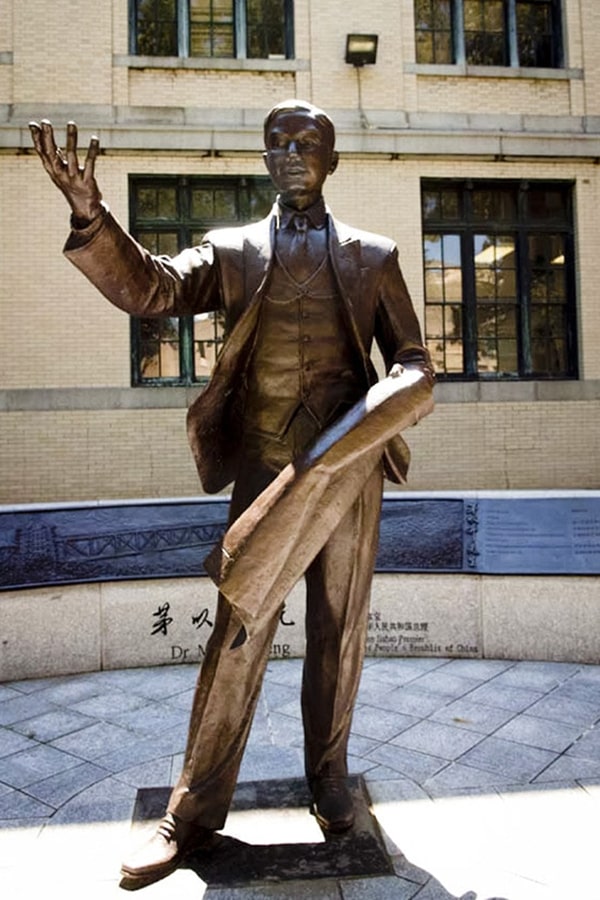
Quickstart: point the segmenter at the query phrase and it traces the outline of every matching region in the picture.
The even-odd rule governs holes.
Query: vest
[[[251,451],[261,457],[260,444],[275,443],[285,450],[278,464],[284,464],[311,443],[317,435],[363,395],[364,387],[352,353],[340,297],[337,292],[328,254],[324,254],[314,270],[303,282],[299,282],[276,252],[275,263],[262,302],[254,350],[247,373],[248,390],[245,414],[246,443]]]

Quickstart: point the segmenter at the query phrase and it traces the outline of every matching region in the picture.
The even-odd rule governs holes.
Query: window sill
[[[189,57],[163,57],[128,55],[113,55],[113,66],[118,67],[125,67],[133,69],[175,69],[208,70],[278,72],[287,72],[304,71],[310,69],[308,60],[290,59],[244,59]]]
[[[472,66],[465,64],[427,64],[409,63],[404,66],[404,72],[427,77],[444,77],[497,78],[512,78],[542,80],[583,80],[583,70],[576,68],[551,68],[483,66]]]

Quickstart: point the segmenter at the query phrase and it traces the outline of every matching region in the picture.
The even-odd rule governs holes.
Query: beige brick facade
[[[129,218],[128,177],[133,174],[232,175],[265,174],[260,154],[262,115],[273,103],[295,94],[324,106],[336,119],[342,162],[326,188],[327,199],[338,218],[392,236],[399,245],[403,269],[420,318],[424,311],[420,184],[422,178],[555,179],[573,182],[579,369],[578,381],[439,384],[436,413],[407,436],[413,451],[412,490],[599,488],[600,322],[598,255],[600,179],[600,7],[598,0],[562,0],[564,67],[552,71],[416,64],[412,0],[294,2],[295,60],[165,60],[129,57],[128,0],[4,2],[0,23],[0,267],[0,504],[51,502],[107,498],[189,496],[199,491],[185,436],[185,407],[195,390],[131,387],[128,317],[110,307],[61,254],[68,227],[67,207],[31,152],[27,120],[46,116],[54,121],[62,141],[67,119],[78,121],[83,145],[95,131],[105,151],[96,168],[105,199],[125,225]],[[357,72],[343,60],[347,32],[379,33],[378,63]]]

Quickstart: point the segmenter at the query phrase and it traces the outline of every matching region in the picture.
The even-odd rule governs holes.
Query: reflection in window
[[[272,203],[272,186],[269,177],[225,177],[217,180],[198,177],[166,177],[157,178],[132,177],[130,185],[132,216],[131,232],[154,255],[174,256],[186,247],[197,246],[208,229],[255,220],[268,212]],[[223,323],[220,315],[210,312],[182,318],[132,318],[132,380],[134,384],[190,384],[204,381],[210,376],[223,342]]]
[[[293,58],[293,0],[130,0],[132,8],[131,19],[131,52],[139,55],[214,58]]]
[[[561,10],[560,0],[414,0],[416,56],[417,63],[440,64],[465,63],[475,66],[561,67],[562,63]]]
[[[571,196],[571,186],[563,183],[465,182],[424,182],[422,192],[426,340],[440,376],[565,378],[577,375]]]

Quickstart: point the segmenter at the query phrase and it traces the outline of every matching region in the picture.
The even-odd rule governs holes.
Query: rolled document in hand
[[[366,481],[379,463],[387,442],[401,431],[415,424],[433,410],[432,381],[418,369],[402,369],[376,383],[348,412],[322,433],[311,447],[286,467],[229,528],[221,542],[211,551],[204,564],[208,573],[237,614],[249,634],[277,612],[288,593],[304,572],[358,496]]]

